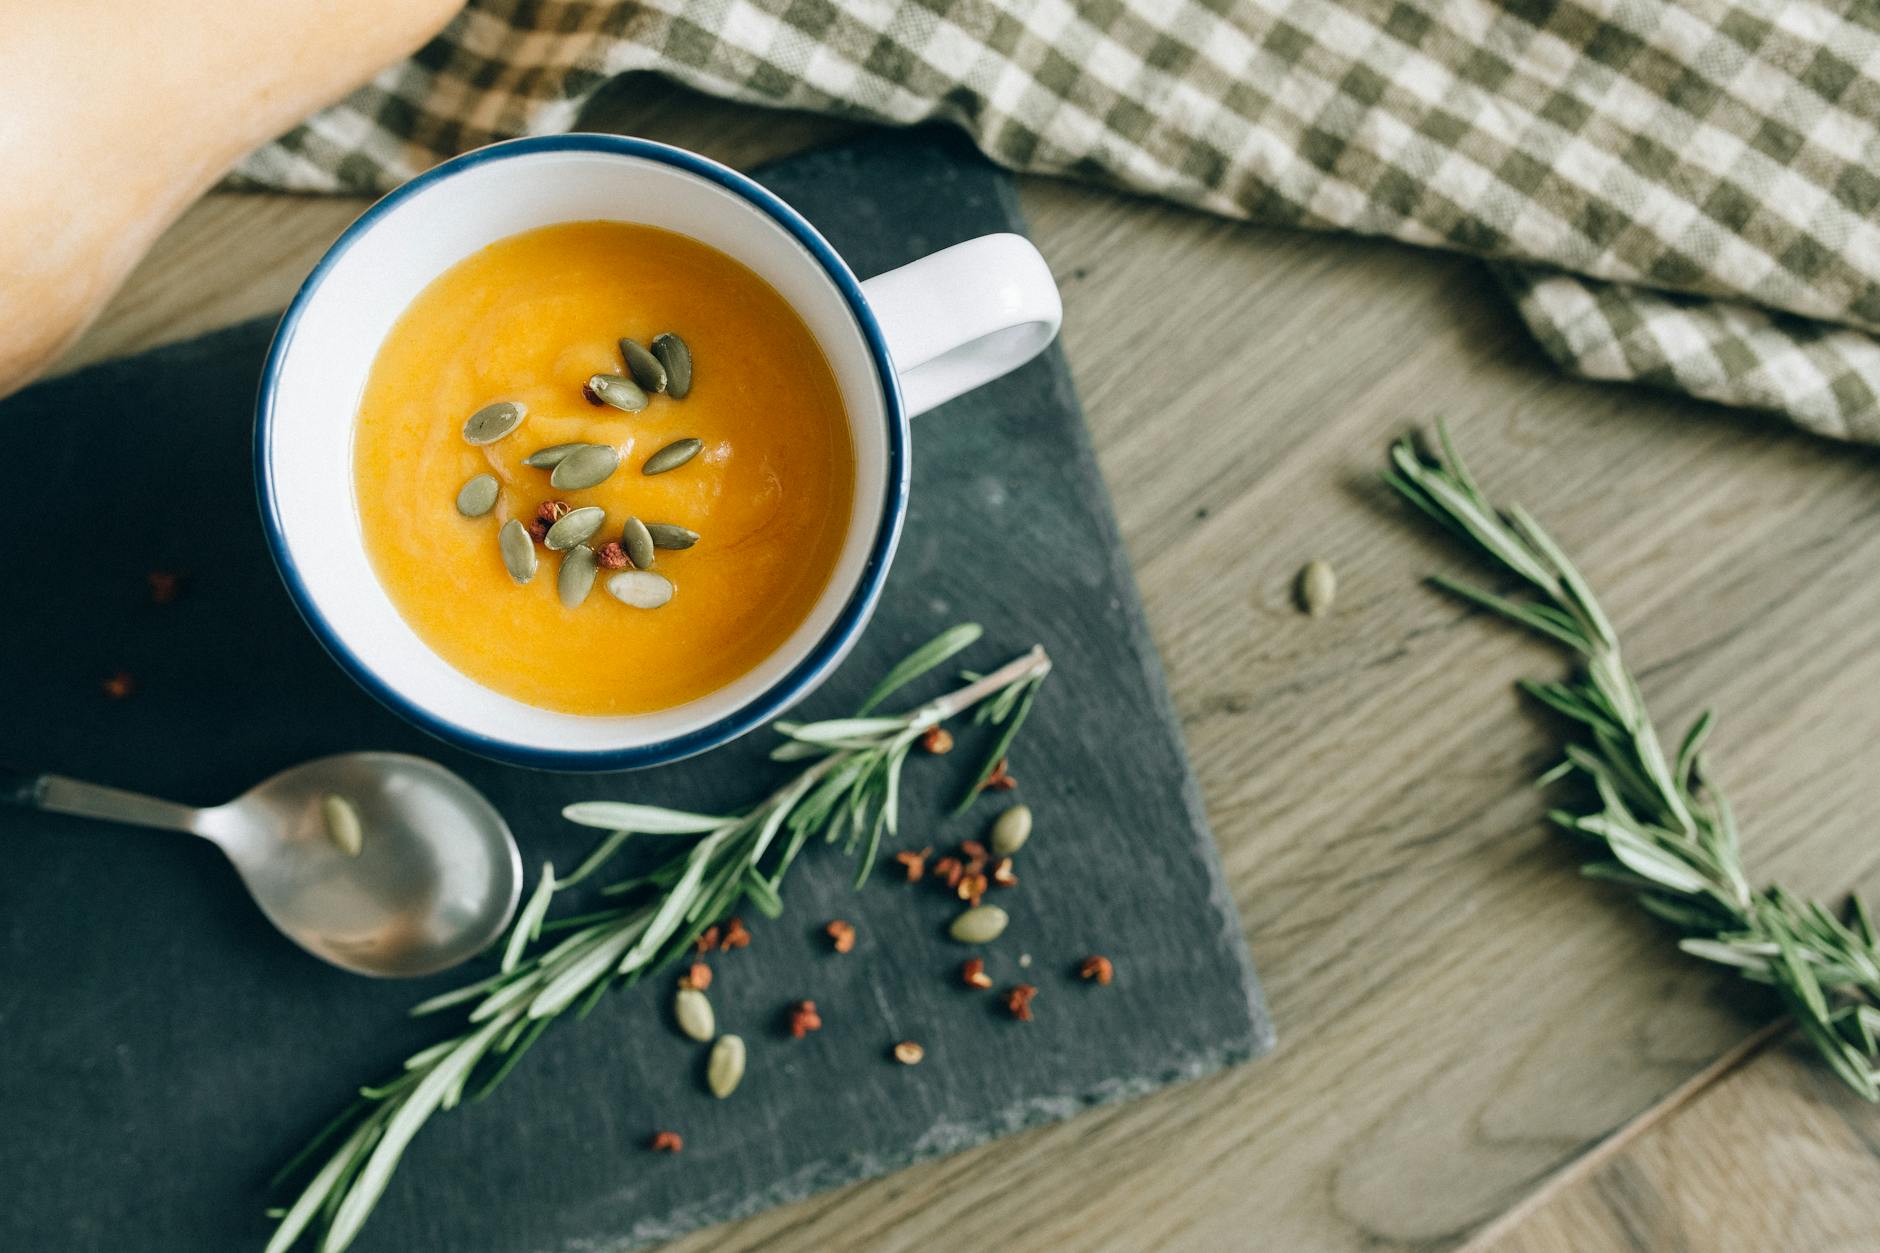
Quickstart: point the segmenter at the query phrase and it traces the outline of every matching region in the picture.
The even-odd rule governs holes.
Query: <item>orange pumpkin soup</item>
[[[813,335],[778,293],[742,264],[696,240],[653,228],[611,221],[545,227],[500,241],[455,265],[429,285],[400,317],[376,357],[360,406],[353,447],[356,494],[367,554],[396,608],[427,645],[454,667],[488,687],[537,707],[594,715],[649,712],[677,705],[724,687],[773,653],[806,617],[830,578],[846,531],[854,489],[854,452],[837,384]],[[605,521],[581,546],[600,555],[593,588],[571,608],[557,591],[565,553],[531,540],[539,568],[520,584],[499,546],[499,532],[512,518],[526,528],[550,501],[605,510]],[[625,336],[647,346],[663,333],[678,336],[690,353],[694,376],[684,398],[652,392],[638,413],[595,404],[583,392],[594,375],[630,376],[618,342]],[[670,599],[654,608],[638,608],[608,591],[628,517],[698,533],[693,547],[656,550],[650,570],[671,584]],[[541,449],[574,442],[618,450],[619,468],[593,486],[570,490],[551,485],[551,469],[523,464]],[[498,401],[522,407],[521,424],[491,443],[466,439],[466,419]],[[459,491],[482,474],[495,478],[496,503],[478,517],[459,511]],[[675,470],[647,475],[648,458],[687,438],[703,446]]]

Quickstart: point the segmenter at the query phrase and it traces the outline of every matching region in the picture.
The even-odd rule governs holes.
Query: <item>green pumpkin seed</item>
[[[1009,920],[1005,911],[997,905],[980,905],[964,912],[955,918],[949,928],[949,934],[955,941],[968,944],[985,944],[997,939],[1005,930]]]
[[[660,393],[666,391],[668,380],[667,370],[660,360],[644,346],[630,338],[622,338],[618,344],[629,373],[635,383],[649,393]]]
[[[557,588],[559,599],[565,608],[576,609],[583,603],[591,591],[598,572],[597,558],[593,550],[583,545],[576,545],[564,554],[558,571]]]
[[[696,532],[678,525],[661,523],[647,523],[646,528],[654,546],[661,549],[678,550],[687,549],[697,543],[700,537]]]
[[[322,815],[328,838],[343,855],[350,857],[360,856],[363,844],[362,825],[356,809],[350,800],[338,794],[326,792],[321,799]]]
[[[744,1076],[747,1056],[745,1044],[739,1036],[727,1033],[716,1041],[709,1055],[707,1066],[707,1084],[713,1095],[720,1099],[728,1098],[738,1086]]]
[[[1019,804],[1007,809],[998,816],[991,829],[990,844],[994,854],[1002,857],[1016,854],[1026,844],[1032,829],[1032,813],[1027,805]]]
[[[678,468],[693,459],[703,448],[703,441],[694,437],[676,441],[653,453],[643,465],[643,474],[649,476],[660,474]]]
[[[552,469],[571,453],[578,449],[591,446],[580,442],[572,442],[549,446],[538,450],[524,459],[522,464],[535,468]]]
[[[475,412],[466,422],[463,429],[463,439],[474,445],[485,445],[493,443],[507,436],[519,426],[526,414],[525,406],[515,402],[499,401],[486,406]]]
[[[689,1037],[700,1042],[710,1042],[715,1034],[715,1016],[710,1002],[703,992],[695,988],[680,988],[674,999],[674,1015],[680,1030]]]
[[[619,466],[619,455],[617,449],[602,445],[585,445],[570,452],[554,466],[550,479],[551,485],[559,489],[576,490],[592,487],[607,479]]]
[[[486,514],[494,507],[499,495],[499,484],[494,475],[486,473],[475,475],[464,483],[456,498],[456,507],[459,513],[468,518],[477,518]]]
[[[670,333],[663,333],[652,340],[651,351],[664,368],[667,376],[666,393],[676,399],[684,399],[692,387],[692,358],[688,347],[678,336]]]
[[[537,556],[533,540],[521,520],[511,518],[499,529],[499,547],[505,567],[516,582],[526,584],[534,577],[537,567]]]
[[[628,516],[623,528],[622,542],[635,568],[646,569],[654,563],[654,543],[647,527],[636,517]]]
[[[673,583],[656,573],[634,570],[613,574],[606,582],[607,591],[628,606],[645,609],[659,608],[671,600],[674,593]]]
[[[1300,606],[1310,616],[1320,616],[1329,611],[1336,593],[1336,579],[1332,566],[1320,559],[1314,559],[1303,568],[1298,577],[1297,593]]]
[[[564,515],[549,528],[544,539],[544,545],[552,551],[564,551],[583,543],[594,535],[605,521],[605,511],[599,507],[589,506],[572,510]]]
[[[595,374],[587,382],[587,388],[604,403],[624,412],[634,413],[645,409],[649,402],[646,392],[629,377],[613,374]]]

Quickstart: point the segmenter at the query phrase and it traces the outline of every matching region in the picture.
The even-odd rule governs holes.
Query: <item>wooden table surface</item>
[[[1530,780],[1550,762],[1553,738],[1511,690],[1517,677],[1560,673],[1557,653],[1424,590],[1418,576],[1458,561],[1376,484],[1385,444],[1408,425],[1445,413],[1492,493],[1522,500],[1576,556],[1612,612],[1660,724],[1681,728],[1707,703],[1720,714],[1712,755],[1741,817],[1752,874],[1835,900],[1849,888],[1880,889],[1872,791],[1880,734],[1880,455],[1802,437],[1774,422],[1645,391],[1569,380],[1551,369],[1479,263],[1384,242],[1247,227],[1077,184],[1025,179],[1024,207],[1064,293],[1068,352],[1282,1042],[1270,1058],[1224,1075],[694,1235],[677,1250],[1140,1249],[1808,1250],[1875,1248],[1880,1220],[1880,1114],[1846,1092],[1774,1025],[1772,1003],[1674,952],[1668,934],[1611,890],[1580,879]],[[361,202],[213,195],[173,228],[65,365],[116,355],[279,308]],[[845,124],[724,105],[641,78],[603,100],[589,125],[673,141],[746,166],[848,133]],[[1291,606],[1294,573],[1314,555],[1335,565],[1340,593],[1330,616],[1308,620]]]

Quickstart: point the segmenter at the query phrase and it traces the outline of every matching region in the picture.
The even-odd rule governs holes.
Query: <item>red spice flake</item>
[[[856,940],[855,928],[844,920],[832,920],[825,928],[825,933],[830,937],[835,952],[846,954],[853,950]]]
[[[137,689],[137,681],[128,671],[120,670],[101,682],[101,689],[106,697],[115,700],[124,700],[132,696]]]
[[[666,1152],[676,1154],[682,1151],[684,1144],[683,1139],[678,1133],[668,1130],[656,1131],[649,1143],[650,1150],[657,1152]]]
[[[695,945],[697,950],[701,955],[709,953],[719,945],[720,929],[714,925],[709,927],[696,938]]]
[[[1018,786],[1018,780],[1009,772],[1007,759],[1002,757],[988,776],[980,786],[982,790],[1010,791]]]
[[[1037,994],[1037,988],[1028,984],[1017,984],[1003,996],[1003,1003],[1007,1011],[1018,1021],[1031,1021],[1033,1017],[1031,1003]]]
[[[790,1035],[796,1039],[801,1039],[811,1032],[821,1029],[823,1024],[813,1001],[805,1000],[794,1004],[787,1013],[787,1024]]]
[[[596,561],[600,568],[611,570],[620,570],[631,566],[630,558],[622,545],[617,540],[604,545],[596,551]]]
[[[157,605],[166,605],[174,602],[181,593],[181,577],[176,573],[165,571],[150,571],[146,576],[151,602]]]
[[[968,839],[961,842],[960,851],[965,858],[983,861],[988,856],[988,852],[984,844],[974,839]]]
[[[1086,980],[1094,980],[1099,986],[1106,986],[1111,983],[1114,971],[1113,963],[1106,956],[1094,955],[1083,960],[1079,967],[1079,976]]]
[[[751,934],[745,927],[740,917],[733,917],[727,922],[720,946],[727,951],[749,947],[752,938]]]
[[[593,406],[600,407],[604,403],[599,395],[593,389],[590,383],[584,381],[581,390],[584,399]]]
[[[961,968],[961,979],[967,986],[977,989],[989,989],[992,985],[992,978],[986,974],[984,960],[980,958],[973,958],[965,961]]]
[[[560,500],[548,500],[539,504],[536,513],[536,519],[551,525],[558,521],[571,511],[571,507],[567,502]]]
[[[924,751],[933,755],[944,755],[954,747],[954,739],[951,733],[943,727],[936,725],[928,729],[921,737],[920,744]]]
[[[679,983],[680,987],[703,991],[709,988],[713,977],[710,967],[702,962],[694,962],[680,978]]]
[[[936,879],[944,883],[947,888],[952,889],[957,888],[966,870],[957,857],[947,856],[938,859],[934,864],[933,871]]]
[[[982,873],[968,873],[962,876],[956,890],[960,899],[975,907],[979,905],[984,894],[988,888],[987,876]]]
[[[924,1059],[924,1049],[919,1043],[909,1040],[895,1044],[892,1049],[892,1055],[896,1061],[908,1066],[919,1064]]]
[[[550,524],[536,517],[526,524],[526,529],[535,543],[540,544],[544,543]]]
[[[1009,888],[1017,885],[1018,879],[1014,869],[1013,859],[1010,857],[1000,858],[993,868],[990,875],[991,884],[1003,888]]]
[[[931,853],[931,847],[926,847],[917,852],[906,850],[894,854],[894,860],[905,868],[906,882],[919,882],[924,876],[926,859]]]

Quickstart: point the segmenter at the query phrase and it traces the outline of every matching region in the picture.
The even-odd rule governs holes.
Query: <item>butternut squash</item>
[[[460,7],[460,0],[245,0],[229,3],[179,0],[0,0],[0,168],[9,176],[0,208],[0,396],[10,392],[41,370],[83,330],[161,232],[240,157],[421,45]]]

